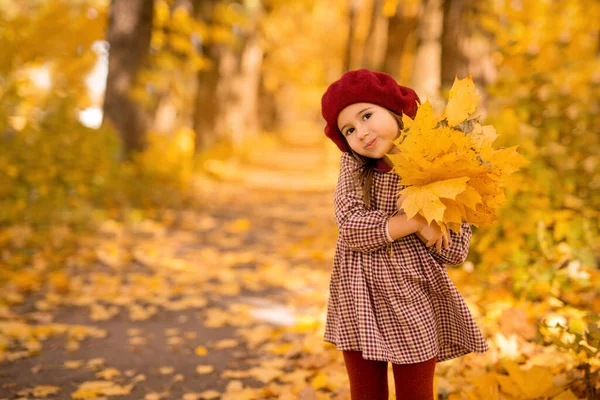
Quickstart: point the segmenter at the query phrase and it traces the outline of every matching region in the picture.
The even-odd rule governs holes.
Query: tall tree
[[[400,71],[403,56],[409,36],[414,32],[418,25],[418,20],[417,15],[405,12],[403,5],[397,5],[396,13],[388,19],[388,28],[386,50],[384,58],[382,70],[387,73],[398,79]]]
[[[261,80],[261,70],[263,59],[263,51],[259,43],[256,17],[247,25],[241,41],[241,51],[236,51],[230,46],[226,48],[226,52],[223,56],[221,72],[222,76],[222,108],[217,126],[218,131],[227,133],[227,139],[236,147],[240,146],[245,141],[257,135],[259,126],[258,107],[259,87]]]
[[[465,53],[465,41],[467,38],[467,26],[463,18],[466,7],[468,7],[469,0],[444,0],[443,9],[443,31],[441,39],[441,85],[445,88],[450,88],[456,76],[463,78],[468,75],[469,61]]]
[[[412,86],[420,97],[427,97],[433,102],[437,101],[438,93],[440,86],[440,80],[441,48],[440,39],[442,31],[443,15],[442,0],[424,0],[422,5],[419,19],[417,48],[413,68],[413,81]]]
[[[349,29],[346,44],[346,48],[343,65],[344,71],[349,71],[352,67],[352,57],[353,53],[352,50],[354,42],[354,38],[356,26],[356,8],[357,10],[356,0],[349,0],[348,19],[348,23]]]
[[[234,27],[230,21],[223,21],[223,14],[219,18],[218,11],[222,14],[224,10],[217,0],[197,1],[195,5],[200,18],[211,26],[219,24],[229,29],[233,37],[232,41],[211,41],[202,45],[203,52],[211,61],[211,68],[201,71],[197,75],[197,93],[194,116],[194,129],[196,133],[196,152],[204,149],[219,141],[226,141],[236,146],[257,133],[259,124],[258,111],[258,102],[263,54],[258,38],[258,22],[259,10],[247,8],[243,22]],[[243,9],[241,4],[233,3],[239,11]]]
[[[369,27],[367,37],[365,42],[363,54],[362,67],[374,70],[381,70],[385,56],[386,48],[387,47],[388,19],[383,13],[383,0],[373,0],[371,17],[369,23]]]
[[[151,37],[154,8],[154,0],[111,0],[107,38],[110,46],[107,82],[104,103],[104,115],[103,124],[110,122],[118,131],[123,141],[123,159],[128,159],[133,151],[139,151],[144,149],[147,120],[144,110],[130,95],[149,49]]]
[[[219,103],[217,100],[217,92],[220,76],[221,54],[225,45],[221,43],[207,43],[204,39],[201,45],[202,53],[211,60],[211,66],[207,69],[199,70],[196,75],[196,79],[197,89],[193,115],[193,126],[196,136],[195,151],[197,152],[215,143],[218,139],[215,133],[215,128],[219,111]],[[214,24],[214,11],[217,0],[210,0],[206,1],[194,0],[194,8],[196,17],[210,25]]]

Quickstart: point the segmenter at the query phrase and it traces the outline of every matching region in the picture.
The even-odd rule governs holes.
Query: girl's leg
[[[362,358],[362,352],[358,351],[343,351],[344,359],[350,382],[351,400],[388,400],[387,362],[383,361],[367,360]]]
[[[438,398],[434,396],[433,389],[433,382],[436,363],[436,357],[423,362],[412,364],[392,364],[395,386],[397,400],[431,400]]]

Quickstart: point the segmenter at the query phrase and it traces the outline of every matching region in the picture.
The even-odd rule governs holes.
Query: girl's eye
[[[373,113],[367,113],[363,115],[363,120],[364,118],[369,119],[372,114]],[[346,130],[346,136],[352,133],[352,132],[354,128],[350,128]]]

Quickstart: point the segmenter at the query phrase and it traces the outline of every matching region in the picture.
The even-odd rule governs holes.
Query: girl
[[[469,223],[462,223],[460,236],[451,231],[449,238],[442,235],[440,227],[433,223],[430,227],[421,215],[408,219],[401,209],[402,198],[398,199],[398,191],[402,189],[399,176],[391,172],[391,163],[385,154],[399,151],[392,143],[402,128],[402,113],[414,119],[419,99],[412,89],[398,85],[392,77],[383,73],[362,69],[346,73],[329,87],[322,98],[322,114],[326,122],[325,133],[342,151],[340,172],[334,197],[335,217],[339,232],[330,284],[324,340],[333,344],[342,351],[350,382],[351,399],[388,399],[387,366],[392,363],[397,399],[430,400],[434,398],[433,383],[435,364],[473,352],[483,353],[489,349],[461,295],[448,276],[444,264],[461,264],[467,257],[472,232]]]

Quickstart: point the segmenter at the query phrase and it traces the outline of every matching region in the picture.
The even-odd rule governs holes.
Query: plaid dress
[[[373,172],[372,210],[367,209],[353,173],[359,165],[346,151],[342,156],[339,178],[334,196],[335,218],[339,232],[330,281],[324,340],[336,345],[338,350],[361,350],[364,358],[402,364],[422,362],[437,356],[437,363],[473,352],[483,353],[489,349],[464,300],[447,273],[445,264],[460,265],[467,257],[472,232],[469,223],[462,223],[460,237],[452,231],[450,249],[443,249],[438,253],[434,246],[428,248],[414,233],[389,243],[387,237],[387,220],[396,210],[397,192],[405,187],[399,184],[401,178],[394,173]],[[391,245],[392,255],[385,249]]]

